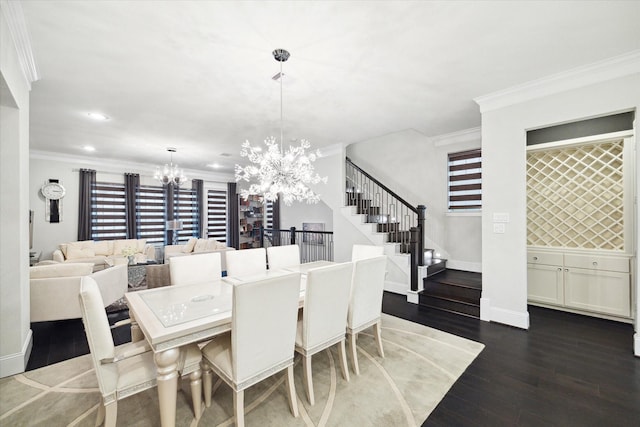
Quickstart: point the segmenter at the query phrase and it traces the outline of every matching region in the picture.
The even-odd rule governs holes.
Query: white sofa
[[[104,302],[105,307],[122,298],[127,290],[128,282],[126,265],[119,265],[107,268],[97,272],[93,272],[94,263],[58,263],[53,264],[30,267],[30,322],[37,322],[70,319],[80,318],[81,314],[79,302],[79,296],[81,277],[90,276],[97,282]]]
[[[95,267],[103,267],[108,265],[121,264],[125,264],[128,262],[127,253],[132,252],[136,262],[144,262],[155,259],[155,247],[151,245],[146,244],[146,239],[118,239],[116,240],[92,241],[94,240],[63,243],[59,245],[59,248],[53,252],[53,260],[59,262],[87,263],[88,262],[93,263]]]
[[[217,241],[211,238],[207,239],[201,238],[200,239],[192,238],[184,245],[167,245],[164,249],[164,263],[167,264],[170,258],[176,256],[185,256],[194,254],[214,252],[219,252],[221,255],[221,265],[222,271],[226,271],[226,258],[225,254],[227,251],[236,250],[232,247],[228,247],[224,244]]]

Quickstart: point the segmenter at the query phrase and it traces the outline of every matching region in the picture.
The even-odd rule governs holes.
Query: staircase
[[[478,273],[448,269],[444,269],[439,272],[431,275],[423,280],[424,289],[418,293],[419,297],[419,305],[421,309],[430,310],[441,310],[464,315],[476,318],[480,318],[480,300],[482,288],[482,274]]]
[[[402,224],[396,220],[394,216],[384,211],[377,203],[357,192],[352,188],[348,188],[346,194],[346,205],[343,211],[344,216],[366,236],[375,245],[384,246],[384,252],[396,268],[388,272],[384,290],[406,295],[410,288],[411,273],[410,268],[410,236],[409,225],[415,226],[415,223]],[[438,273],[446,268],[446,260],[436,258],[434,249],[425,249],[425,265],[419,268],[419,277],[423,278]]]

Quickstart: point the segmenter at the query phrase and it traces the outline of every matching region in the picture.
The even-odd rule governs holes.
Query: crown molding
[[[321,157],[327,157],[337,155],[342,155],[344,151],[344,144],[340,143],[335,143],[337,144],[334,144],[319,148],[320,154],[321,152]]]
[[[5,19],[16,49],[18,59],[22,69],[24,77],[30,91],[32,82],[39,80],[39,75],[34,57],[22,7],[20,1],[8,0],[0,0],[0,8]]]
[[[153,177],[157,166],[145,163],[132,162],[115,159],[107,159],[103,158],[97,159],[93,157],[36,150],[30,150],[30,159],[37,159],[70,163],[75,164],[79,164],[84,167],[88,166],[96,168],[97,172],[110,173],[118,173],[131,172],[138,173],[144,176]],[[206,181],[217,182],[234,182],[235,180],[233,173],[214,172],[210,171],[190,169],[184,169],[185,173],[188,177],[202,179]]]
[[[586,86],[622,77],[640,72],[640,50],[635,50],[625,54],[587,65],[575,68],[492,93],[474,98],[475,102],[480,106],[480,112],[483,113],[527,101]]]
[[[429,137],[429,139],[436,147],[466,142],[477,141],[481,141],[481,126],[472,128],[432,137]]]

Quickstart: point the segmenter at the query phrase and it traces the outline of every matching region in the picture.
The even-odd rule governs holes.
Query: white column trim
[[[29,34],[27,30],[22,7],[21,2],[17,1],[0,0],[0,8],[5,19],[16,49],[19,62],[29,90],[31,90],[31,83],[40,79],[32,49]]]

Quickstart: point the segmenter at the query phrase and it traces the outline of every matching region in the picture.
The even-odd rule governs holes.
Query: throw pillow
[[[215,251],[217,248],[217,241],[214,239],[213,238],[209,238],[206,243],[206,251]]]
[[[202,239],[197,239],[197,241],[193,249],[193,252],[196,253],[203,252],[207,250],[207,241],[208,240],[200,238]]]
[[[75,259],[86,258],[95,256],[94,243],[93,241],[82,241],[78,242],[72,242],[67,244],[67,254],[66,259]]]
[[[105,240],[107,241],[96,241],[94,244],[94,249],[95,255],[107,256],[113,254],[113,241]]]
[[[198,239],[196,238],[190,238],[189,240],[183,248],[182,251],[184,253],[188,253],[192,252],[195,246]]]

